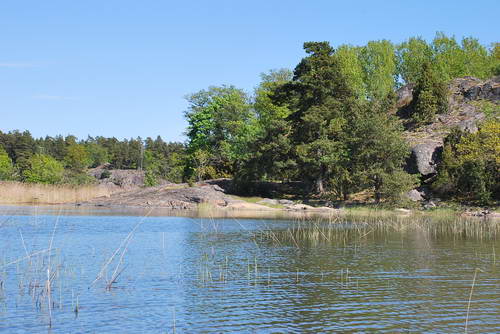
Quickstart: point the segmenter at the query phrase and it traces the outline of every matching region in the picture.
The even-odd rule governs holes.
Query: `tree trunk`
[[[380,203],[381,197],[380,189],[382,185],[381,184],[381,179],[377,176],[375,176],[374,181],[375,179],[374,186],[374,190],[375,200],[377,204]]]
[[[316,179],[315,184],[315,192],[319,194],[325,193],[324,192],[324,184],[323,175],[321,175]]]

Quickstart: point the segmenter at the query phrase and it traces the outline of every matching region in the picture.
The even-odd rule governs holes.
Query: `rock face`
[[[124,189],[130,189],[140,187],[144,185],[144,171],[136,170],[131,170],[109,169],[109,165],[103,165],[89,170],[89,174],[99,180],[99,184],[111,185],[115,185],[120,187]]]
[[[483,99],[498,103],[500,103],[500,75],[489,80],[484,81],[471,77],[467,77],[456,79],[454,82],[466,101],[470,101],[474,100]]]
[[[208,203],[216,206],[223,207],[238,201],[225,194],[223,189],[214,184],[201,183],[191,187],[185,184],[152,187],[135,189],[119,193],[107,198],[99,198],[88,203],[103,206],[119,206],[142,207],[160,207],[172,209],[195,209],[199,203]]]
[[[500,75],[489,80],[484,81],[473,77],[458,78],[452,81],[448,86],[449,92],[448,101],[449,109],[448,113],[436,115],[436,120],[432,123],[416,129],[405,132],[405,136],[411,147],[411,155],[407,162],[406,170],[411,173],[417,174],[418,173],[424,176],[431,176],[436,173],[437,164],[440,162],[442,151],[443,140],[448,135],[452,128],[458,127],[459,129],[473,133],[478,132],[478,123],[486,118],[486,115],[478,110],[478,105],[472,102],[479,100],[486,100],[496,104],[500,104]],[[397,105],[400,109],[409,106],[413,99],[414,85],[408,85],[401,88],[397,91]]]
[[[419,144],[418,144],[413,147],[411,151],[411,155],[407,163],[407,171],[413,174],[419,173],[425,176],[437,173],[436,172],[437,165],[441,158],[442,148],[442,142],[431,141]]]

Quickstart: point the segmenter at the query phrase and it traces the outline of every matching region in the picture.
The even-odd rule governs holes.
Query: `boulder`
[[[424,204],[423,208],[427,210],[430,209],[437,207],[437,205],[431,200],[429,201],[428,202]]]
[[[412,201],[414,201],[415,202],[424,200],[421,193],[418,190],[414,189],[412,190],[410,190],[407,194],[406,192],[406,197]]]
[[[396,93],[397,98],[396,107],[398,108],[402,108],[407,106],[412,102],[413,98],[413,90],[415,85],[413,84],[408,84],[398,89]]]
[[[414,146],[411,150],[411,154],[409,159],[407,163],[407,169],[409,173],[415,174],[419,173],[425,176],[435,174],[437,165],[441,158],[442,148],[443,144],[441,142],[431,141],[421,143]]]

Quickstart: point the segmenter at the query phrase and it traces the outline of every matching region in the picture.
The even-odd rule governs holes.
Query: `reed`
[[[0,181],[0,203],[11,204],[51,204],[76,203],[86,201],[100,197],[109,197],[115,190],[110,187],[97,185],[74,186],[70,185],[54,185],[36,184],[8,181]]]
[[[476,268],[474,272],[474,275],[471,287],[468,303],[467,310],[465,325],[465,333],[469,332],[468,331],[468,322],[470,311],[470,307],[472,299],[473,292],[476,280],[477,274],[479,271],[483,271],[479,268]]]
[[[392,232],[403,232],[408,233],[421,232],[431,236],[447,235],[457,238],[466,238],[480,240],[496,240],[500,232],[500,222],[493,220],[466,219],[458,217],[437,217],[421,216],[401,217],[393,216],[383,219],[376,215],[361,216],[339,217],[327,220],[319,218],[311,221],[305,220],[298,220],[290,227],[286,229],[274,229],[269,226],[255,233],[255,239],[267,241],[280,246],[287,244],[299,249],[306,245],[316,245],[322,243],[330,243],[345,244],[349,241],[359,242],[374,235],[385,235]],[[492,255],[495,262],[495,249]]]

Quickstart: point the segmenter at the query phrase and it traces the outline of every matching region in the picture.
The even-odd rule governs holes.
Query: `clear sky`
[[[411,36],[419,35],[430,40],[438,30],[457,37],[474,36],[485,46],[500,40],[500,0],[463,1],[459,0],[375,1],[254,0],[250,1],[82,0],[0,0],[0,130],[28,129],[35,137],[73,134],[80,138],[99,135],[122,138],[155,136],[160,135],[167,140],[184,140],[185,123],[183,113],[187,106],[183,96],[212,85],[231,84],[251,92],[259,81],[259,74],[270,69],[285,67],[292,69],[303,56],[302,45],[304,41],[330,41],[333,46],[345,43],[360,45],[370,40],[385,39],[400,42]]]

